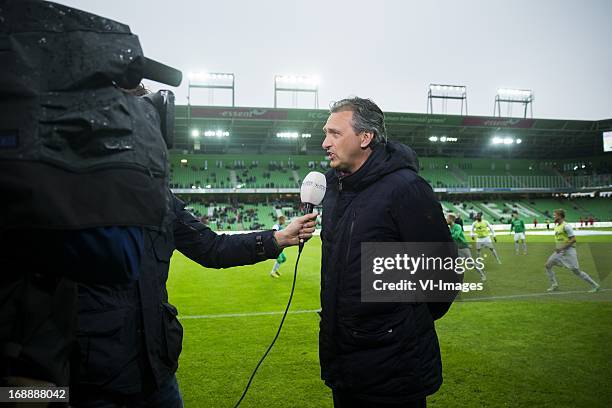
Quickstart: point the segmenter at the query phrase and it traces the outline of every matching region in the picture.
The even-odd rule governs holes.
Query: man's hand
[[[563,246],[554,250],[558,253],[563,253],[569,248],[576,242],[576,238],[573,236],[571,237],[570,237],[568,242]]]
[[[300,239],[304,239],[305,241],[312,237],[316,224],[317,213],[312,213],[293,219],[292,221],[284,230],[274,232],[274,236],[278,244],[281,249],[298,244]]]

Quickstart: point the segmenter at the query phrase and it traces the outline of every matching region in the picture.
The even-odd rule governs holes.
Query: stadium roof
[[[612,129],[612,119],[597,121],[534,119],[385,112],[388,138],[410,145],[420,156],[500,157],[555,159],[583,157],[597,155],[603,152],[602,131]],[[176,107],[175,138],[175,149],[193,150],[194,140],[190,130],[199,129],[200,151],[207,153],[218,153],[222,152],[319,153],[323,135],[322,129],[329,114],[329,110],[284,109],[245,107],[190,106],[181,105]],[[303,133],[313,135],[307,139],[280,139],[275,136],[282,132]],[[220,138],[204,137],[204,132],[213,130],[228,131],[230,136]],[[505,139],[509,143],[493,144],[492,138]],[[435,137],[439,138],[436,142],[430,141]],[[520,144],[515,143],[520,138]]]

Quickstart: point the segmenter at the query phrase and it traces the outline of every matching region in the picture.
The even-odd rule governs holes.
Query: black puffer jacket
[[[417,174],[418,162],[414,151],[401,144],[391,142],[376,147],[368,159],[358,171],[340,179],[334,170],[327,173],[327,189],[323,204],[321,300],[321,315],[319,348],[322,377],[330,388],[374,401],[397,402],[418,398],[434,393],[442,384],[442,370],[440,352],[433,321],[448,311],[450,304],[400,303],[360,303],[360,259],[362,242],[450,242],[452,238],[443,216],[441,207],[428,183]]]
[[[234,235],[216,234],[187,211],[183,202],[170,194],[170,211],[161,230],[146,228],[140,278],[136,283],[121,285],[79,285],[78,317],[79,367],[70,395],[77,394],[77,401],[95,394],[122,395],[151,392],[170,378],[177,370],[182,344],[182,328],[177,318],[177,309],[169,302],[166,286],[170,259],[175,248],[200,265],[211,268],[223,268],[250,264],[277,257],[280,251],[274,240],[273,231],[266,231]]]

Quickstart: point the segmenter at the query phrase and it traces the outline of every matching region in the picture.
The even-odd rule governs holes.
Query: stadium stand
[[[390,138],[408,144],[419,155],[419,174],[429,182],[441,201],[444,211],[460,214],[467,223],[479,211],[493,223],[507,223],[513,210],[529,225],[536,219],[541,225],[552,219],[552,209],[564,208],[571,223],[592,218],[597,221],[612,221],[612,154],[603,152],[602,132],[612,130],[612,119],[593,121],[487,117],[385,112],[387,131]],[[328,110],[208,106],[177,106],[175,120],[175,149],[171,151],[171,187],[197,216],[206,216],[210,226],[221,231],[269,228],[281,213],[291,217],[299,205],[299,188],[305,175],[312,170],[325,172],[328,168],[321,146],[323,127],[328,116]],[[210,129],[223,130],[228,137],[204,137]],[[279,134],[289,131],[296,135],[294,139],[281,138]],[[203,137],[192,138],[195,129]],[[504,140],[504,144],[494,144],[495,138]]]
[[[172,157],[172,187],[179,189],[194,189],[198,191],[217,188],[226,191],[236,191],[240,189],[277,188],[291,188],[297,191],[304,176],[311,170],[326,171],[326,163],[322,156],[251,155],[213,155],[179,154]],[[541,166],[534,175],[535,164],[528,160],[498,160],[476,159],[422,158],[420,162],[420,174],[435,188],[465,188],[469,187],[522,188],[538,185],[553,190],[566,188],[568,183],[560,184],[563,176]],[[543,224],[548,220],[552,220],[552,209],[564,207],[569,221],[578,222],[580,218],[586,220],[592,217],[595,221],[612,221],[612,198],[526,198],[522,196],[493,196],[476,199],[463,197],[459,195],[445,195],[441,201],[444,211],[458,213],[469,222],[478,211],[494,223],[508,223],[512,210],[517,210],[521,219],[530,224],[536,219]],[[292,216],[292,211],[298,211],[295,202],[266,204],[261,202],[247,203],[225,198],[223,203],[203,200],[204,195],[195,200],[188,196],[188,208],[198,217],[206,216],[211,227],[218,230],[245,230],[267,228],[274,224],[277,216],[281,214]],[[573,177],[587,179],[592,176],[582,175]]]
[[[299,186],[304,176],[311,170],[326,171],[324,156],[256,155],[252,154],[236,155],[211,155],[185,154],[172,156],[171,163],[173,188],[225,188],[294,188]],[[502,160],[480,159],[460,159],[427,157],[420,159],[420,174],[435,188],[528,188],[561,189],[591,187],[595,185],[612,185],[612,178],[609,174],[601,175],[565,175],[548,166],[528,160],[514,159]]]

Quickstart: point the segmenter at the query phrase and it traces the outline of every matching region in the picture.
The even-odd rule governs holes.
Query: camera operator
[[[175,71],[145,58],[137,38],[125,25],[68,7],[38,0],[25,0],[17,2],[2,2],[0,31],[0,218],[0,383],[9,385],[38,384],[67,386],[69,382],[69,356],[74,353],[77,293],[76,282],[125,285],[137,281],[144,247],[144,228],[160,226],[168,212],[167,186],[168,180],[167,149],[163,142],[162,123],[150,120],[151,105],[118,89],[134,87],[144,77],[177,85]]]
[[[283,248],[297,244],[300,238],[310,238],[314,230],[316,215],[311,214],[294,219],[284,230],[232,235],[217,235],[186,210],[183,202],[169,192],[172,206],[162,230],[145,229],[144,253],[140,267],[140,277],[137,283],[124,285],[79,285],[79,322],[80,368],[71,389],[76,398],[72,403],[78,407],[182,407],[182,400],[175,376],[182,345],[182,328],[177,318],[177,309],[169,303],[166,284],[170,259],[175,248],[204,267],[221,268],[250,264],[278,257]]]

